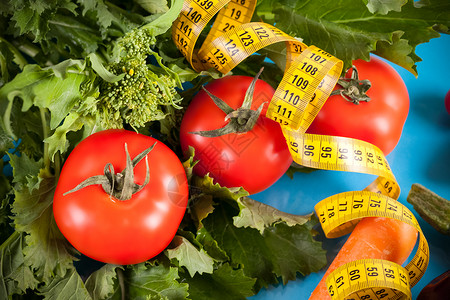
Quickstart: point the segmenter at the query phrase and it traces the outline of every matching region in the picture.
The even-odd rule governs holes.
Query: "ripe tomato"
[[[200,176],[208,174],[220,185],[228,187],[242,187],[251,194],[259,192],[270,186],[284,174],[292,162],[288,147],[279,124],[265,117],[268,104],[273,96],[274,90],[270,85],[259,79],[256,82],[251,110],[256,110],[261,104],[265,103],[262,111],[253,129],[244,133],[230,133],[216,137],[204,137],[191,132],[212,130],[224,127],[228,122],[225,118],[226,114],[220,109],[216,105],[205,91],[200,91],[193,99],[187,109],[183,118],[180,129],[180,140],[183,151],[187,151],[190,145],[195,148],[195,159],[199,161],[194,168],[194,172]],[[227,76],[209,83],[206,88],[210,93],[225,101],[231,108],[236,110],[242,105],[247,90],[253,79],[248,76]]]
[[[53,209],[56,222],[61,232],[73,246],[85,255],[99,261],[115,264],[134,264],[148,260],[163,251],[173,238],[185,213],[188,196],[188,186],[185,171],[177,156],[164,144],[151,137],[124,130],[106,130],[89,136],[77,145],[70,154],[62,169],[54,197]],[[154,148],[147,154],[150,178],[148,184],[134,194],[127,200],[120,200],[106,192],[100,184],[92,185],[67,193],[89,177],[103,175],[105,166],[110,162],[116,173],[121,172],[127,167],[126,144],[131,160],[155,143]],[[132,170],[134,174],[133,182],[140,185],[146,182],[147,167],[143,158]]]
[[[449,90],[446,95],[445,98],[445,106],[448,113],[449,115],[450,113],[450,90]]]
[[[357,105],[351,102],[345,100],[342,96],[338,95],[331,96],[326,102],[321,110],[309,128],[307,132],[316,134],[340,136],[348,137],[366,141],[376,146],[382,150],[385,155],[389,154],[395,147],[400,139],[401,133],[409,111],[409,97],[407,89],[400,75],[387,63],[373,56],[370,61],[356,60],[353,64],[357,68],[360,79],[368,79],[372,85],[366,94],[372,99],[368,102],[361,102]],[[350,77],[348,73],[346,77]]]

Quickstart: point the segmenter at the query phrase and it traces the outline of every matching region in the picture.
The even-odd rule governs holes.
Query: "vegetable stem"
[[[58,182],[61,170],[61,153],[58,151],[55,155],[54,162],[55,178],[55,182]]]
[[[12,243],[14,241],[19,238],[20,232],[16,230],[0,245],[0,254],[2,254],[6,247]]]
[[[351,78],[342,77],[344,78],[339,78],[338,83],[341,87],[340,89],[337,89],[332,92],[331,95],[340,95],[346,100],[355,104],[359,104],[361,101],[366,102],[371,100],[369,96],[365,93],[371,88],[371,82],[368,80],[360,80],[359,77],[357,68],[354,66],[351,67],[352,71]],[[346,73],[348,73],[349,69]]]
[[[124,278],[124,273],[122,269],[120,268],[116,268],[117,275],[119,283],[119,284],[121,291],[121,299],[124,300],[126,299],[126,292]]]
[[[203,89],[215,103],[217,107],[223,111],[226,115],[225,120],[229,122],[224,127],[213,130],[203,131],[199,131],[189,132],[192,134],[196,134],[205,137],[216,137],[232,133],[243,133],[252,130],[256,123],[261,113],[265,103],[262,103],[257,110],[252,110],[251,107],[253,100],[254,89],[258,78],[261,74],[264,68],[261,68],[260,70],[254,78],[247,90],[245,96],[242,106],[235,110],[229,106],[226,102],[211,93],[205,88],[203,86]]]
[[[3,116],[4,128],[6,133],[15,140],[17,140],[17,138],[13,131],[11,127],[11,115],[13,103],[13,100],[10,100],[6,108]]]
[[[6,40],[4,38],[0,37],[0,41],[6,44],[11,52],[13,52],[14,56],[15,56],[16,62],[20,67],[22,69],[28,63],[27,61],[16,47]]]
[[[148,148],[139,154],[132,160],[128,151],[127,145],[125,142],[126,162],[126,168],[120,173],[115,173],[113,165],[109,163],[104,166],[104,175],[96,175],[88,178],[79,184],[73,189],[63,194],[64,195],[75,192],[91,185],[101,185],[106,193],[121,201],[130,200],[134,194],[141,190],[149,183],[150,177],[147,155],[154,147],[156,145],[156,141],[152,146]],[[134,167],[145,157],[146,161],[146,175],[145,182],[141,185],[136,184],[134,181]]]
[[[43,136],[43,140],[45,141],[45,140],[49,135],[49,129],[47,125],[47,121],[46,114],[47,110],[45,108],[39,107],[41,117]],[[49,151],[49,145],[47,142],[44,142],[43,156],[45,169],[48,171],[50,170],[50,159],[48,151]]]

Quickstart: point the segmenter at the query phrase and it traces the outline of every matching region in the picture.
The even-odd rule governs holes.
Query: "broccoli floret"
[[[110,62],[105,66],[108,71],[115,75],[125,74],[123,78],[117,81],[113,82],[100,78],[99,92],[94,105],[83,105],[82,108],[87,109],[92,114],[94,110],[103,128],[122,128],[125,123],[135,128],[143,127],[148,122],[164,119],[167,113],[167,106],[179,108],[177,104],[182,100],[176,90],[178,79],[175,74],[162,64],[161,59],[157,53],[152,50],[155,44],[156,40],[149,29],[144,27],[134,29],[115,42],[111,53],[115,53],[114,57],[110,58]],[[149,63],[151,56],[160,66]]]
[[[156,39],[153,35],[150,29],[144,27],[131,30],[121,38],[119,39],[117,44],[121,48],[123,57],[126,59],[141,57],[144,58],[148,55],[153,53],[152,47],[156,44]]]

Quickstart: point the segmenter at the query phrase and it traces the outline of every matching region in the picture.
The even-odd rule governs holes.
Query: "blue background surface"
[[[406,83],[410,98],[410,111],[399,144],[387,157],[394,174],[402,190],[399,200],[414,212],[430,246],[430,263],[422,280],[412,288],[413,299],[416,299],[423,287],[436,277],[450,268],[450,237],[439,233],[423,220],[406,200],[409,191],[413,183],[419,183],[445,198],[450,200],[450,115],[445,111],[444,100],[445,95],[450,88],[450,36],[442,36],[427,43],[419,45],[416,49],[416,54],[424,60],[417,64],[418,78],[400,67],[394,66]],[[338,193],[348,191],[361,190],[374,180],[374,176],[356,173],[320,170],[309,173],[296,173],[292,180],[286,175],[270,188],[251,197],[283,211],[296,214],[306,214],[312,212],[316,203],[325,198]],[[281,299],[285,300],[296,299],[307,299],[321,279],[325,270],[311,274],[305,277],[298,275],[297,280],[264,289],[258,295],[248,298],[252,300]],[[346,237],[332,240],[324,238],[324,248],[329,250],[329,263],[345,241]]]

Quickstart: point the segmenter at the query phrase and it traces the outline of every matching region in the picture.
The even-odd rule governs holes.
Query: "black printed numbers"
[[[225,47],[228,53],[232,56],[237,55],[235,54],[239,53],[239,49],[237,48],[237,44],[232,40],[234,39],[230,39],[226,44],[225,42]]]
[[[240,34],[239,35],[241,41],[244,46],[247,47],[253,44],[254,42],[254,41],[248,31],[245,30]]]
[[[186,15],[187,16],[195,23],[197,24],[201,21],[202,17],[202,15],[191,7],[190,6],[189,10]]]
[[[309,81],[303,77],[299,75],[294,75],[291,83],[298,87],[300,87],[302,89],[306,89],[308,87],[309,83]]]

